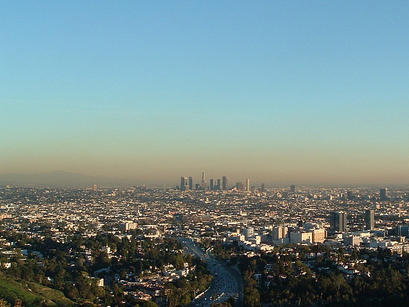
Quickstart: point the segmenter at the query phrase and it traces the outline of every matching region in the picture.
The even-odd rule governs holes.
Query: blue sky
[[[403,1],[156,1],[65,1],[5,1],[0,4],[0,173],[17,172],[40,172],[60,169],[94,175],[134,178],[138,182],[170,182],[182,175],[199,175],[203,168],[216,177],[225,174],[238,179],[249,175],[255,182],[408,183],[409,45],[409,1]]]

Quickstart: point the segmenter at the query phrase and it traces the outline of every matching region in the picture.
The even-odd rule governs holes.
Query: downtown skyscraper
[[[347,214],[343,212],[331,212],[330,217],[330,223],[331,231],[335,233],[338,232],[346,232],[348,231],[347,222]]]
[[[206,188],[206,182],[205,171],[202,171],[201,176],[201,187],[204,191]]]
[[[365,211],[365,226],[367,230],[373,230],[375,226],[375,219],[374,210],[372,209]]]
[[[226,176],[223,176],[222,179],[222,190],[227,190],[228,185],[228,181]]]
[[[188,177],[186,177],[182,176],[180,180],[180,189],[181,191],[185,191],[185,190],[189,189]]]

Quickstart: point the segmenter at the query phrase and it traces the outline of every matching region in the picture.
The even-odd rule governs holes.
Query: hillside
[[[46,287],[40,284],[32,282],[18,281],[8,278],[4,277],[0,277],[0,297],[12,304],[19,298],[22,302],[23,306],[74,306],[74,302],[65,297],[63,293],[60,291]]]

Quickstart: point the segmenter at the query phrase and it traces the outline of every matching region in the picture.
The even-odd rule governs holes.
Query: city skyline
[[[385,191],[380,193],[387,193],[389,187],[403,187],[408,185],[406,184],[386,183],[382,182],[374,183],[359,183],[347,182],[343,183],[337,182],[332,183],[330,182],[323,183],[287,181],[270,180],[264,181],[259,180],[247,175],[232,177],[217,173],[212,173],[207,177],[208,173],[202,171],[197,175],[184,175],[178,174],[168,180],[153,180],[153,181],[128,178],[102,177],[85,175],[80,173],[75,173],[63,171],[53,171],[55,172],[35,173],[19,173],[0,174],[0,185],[42,186],[69,187],[91,187],[96,184],[106,188],[118,186],[118,187],[135,186],[162,187],[174,188],[175,187],[180,187],[180,178],[185,178],[188,186],[189,179],[192,178],[192,190],[196,190],[196,185],[209,188],[210,180],[213,180],[215,187],[219,179],[222,189],[224,180],[226,189],[233,188],[240,184],[242,190],[247,190],[247,180],[251,180],[250,187],[258,188],[269,187],[287,187],[291,192],[295,192],[297,186],[311,187],[315,186],[330,187],[367,187],[376,188]],[[202,182],[203,174],[206,173],[205,180]]]
[[[172,182],[180,174],[196,173],[199,167],[211,173],[223,173],[232,178],[252,177],[254,182],[322,184],[409,184],[409,145],[407,138],[409,48],[407,11],[409,4],[405,0],[389,3],[366,1],[358,3],[273,3],[265,0],[256,5],[239,1],[233,5],[226,2],[195,3],[189,2],[152,4],[124,1],[119,6],[104,0],[96,3],[72,1],[65,3],[27,1],[23,3],[8,2],[2,5],[0,35],[3,48],[0,52],[0,101],[2,119],[0,123],[0,174],[40,174],[60,170],[92,176],[147,184]]]

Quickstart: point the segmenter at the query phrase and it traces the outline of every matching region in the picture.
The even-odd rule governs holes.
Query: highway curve
[[[204,292],[200,294],[192,301],[191,306],[194,307],[209,307],[213,303],[221,303],[227,301],[231,297],[236,298],[236,306],[242,306],[243,296],[243,289],[242,280],[240,274],[230,268],[223,262],[218,260],[211,256],[209,252],[203,251],[193,240],[185,238],[179,238],[184,247],[186,252],[192,254],[197,257],[206,262],[208,270],[214,277],[209,288]]]

